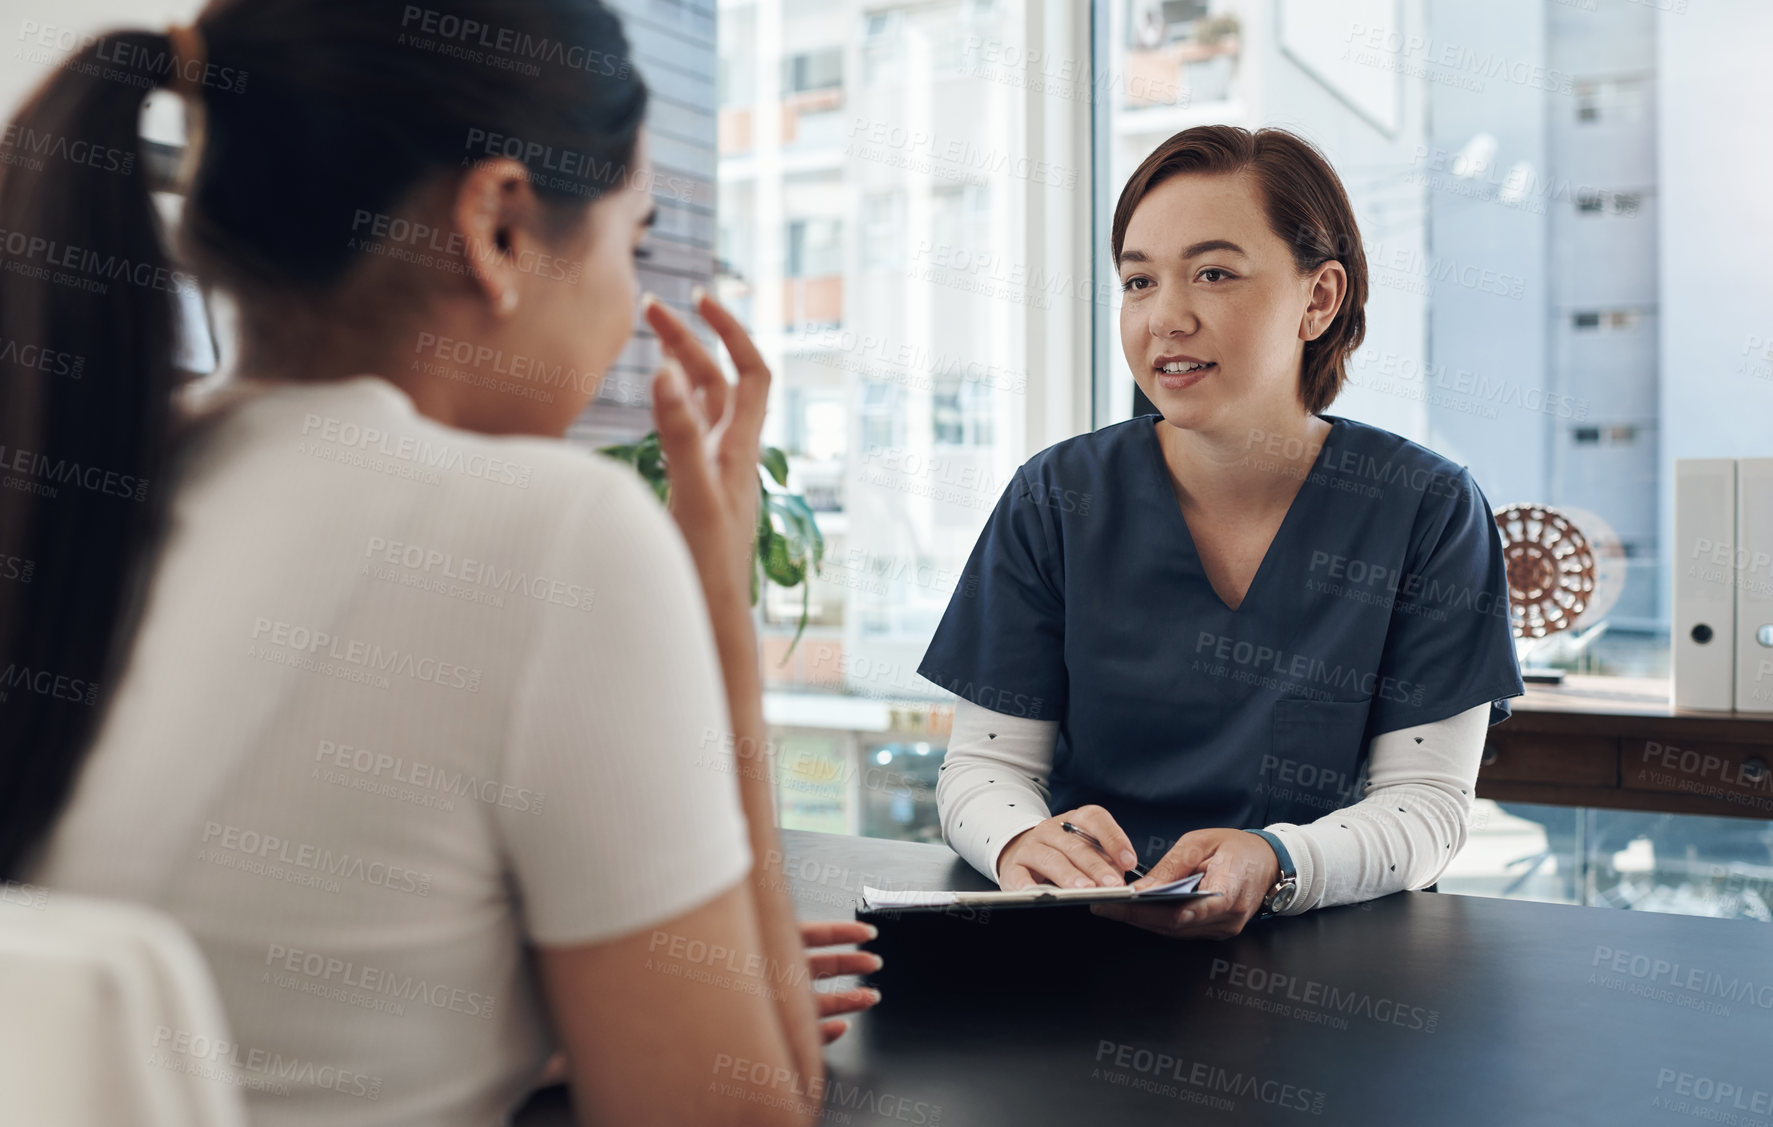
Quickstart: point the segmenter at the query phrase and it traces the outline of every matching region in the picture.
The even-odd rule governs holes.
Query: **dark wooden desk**
[[[1512,717],[1490,730],[1477,788],[1478,796],[1505,801],[1773,819],[1773,717],[1672,709],[1667,679],[1572,676],[1561,686],[1528,685],[1526,696],[1511,699]]]
[[[882,1003],[828,1050],[827,1124],[939,1124],[945,1127],[1229,1123],[1439,1127],[1688,1124],[1702,1105],[1746,1124],[1773,1124],[1773,929],[1766,924],[1406,892],[1374,903],[1256,924],[1232,942],[1172,942],[1075,910],[880,919]],[[942,847],[791,831],[783,835],[788,871],[802,918],[850,918],[862,884],[900,888],[986,887],[986,881]]]

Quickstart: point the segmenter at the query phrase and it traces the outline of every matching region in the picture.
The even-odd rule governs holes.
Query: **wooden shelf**
[[[1525,696],[1511,699],[1512,718],[1490,730],[1477,790],[1479,797],[1508,801],[1767,819],[1773,812],[1773,715],[1674,709],[1667,678],[1569,676],[1561,686],[1529,685]]]

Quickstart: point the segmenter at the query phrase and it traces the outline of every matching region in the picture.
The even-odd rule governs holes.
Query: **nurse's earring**
[[[497,311],[501,316],[507,316],[514,312],[518,303],[518,295],[514,287],[503,290],[498,300]]]

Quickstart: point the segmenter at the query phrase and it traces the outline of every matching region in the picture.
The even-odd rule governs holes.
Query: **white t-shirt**
[[[686,546],[670,518],[629,467],[551,439],[485,437],[426,420],[394,384],[366,375],[332,384],[275,386],[219,413],[191,443],[133,652],[78,784],[29,879],[54,889],[147,902],[179,918],[205,950],[231,1022],[234,1046],[191,1045],[171,1030],[139,1048],[168,1068],[235,1072],[256,1125],[482,1125],[503,1122],[553,1048],[527,944],[580,945],[630,933],[687,912],[740,880],[752,862],[732,768],[730,725],[709,616]]]

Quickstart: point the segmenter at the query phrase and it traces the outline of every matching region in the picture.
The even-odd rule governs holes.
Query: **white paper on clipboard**
[[[1069,889],[1042,884],[1018,890],[968,891],[936,890],[884,890],[864,885],[862,911],[935,909],[958,906],[975,907],[1007,907],[1124,901],[1139,902],[1194,899],[1218,894],[1196,890],[1203,873],[1194,873],[1179,880],[1141,890],[1131,885]]]

